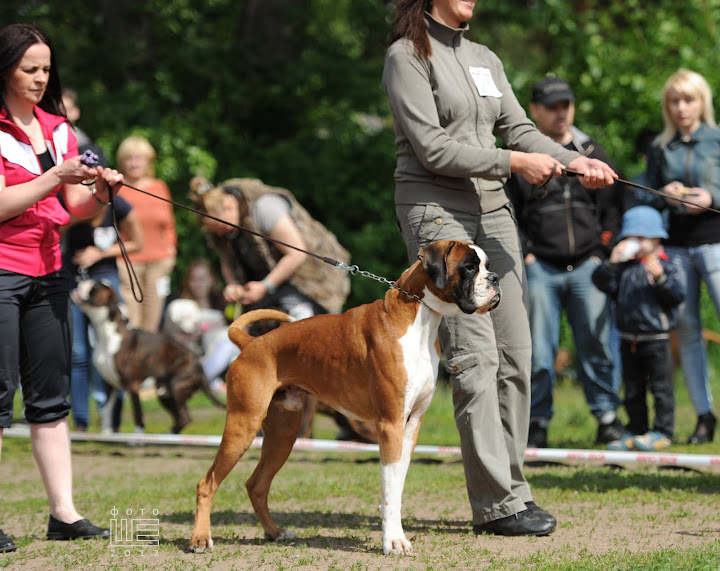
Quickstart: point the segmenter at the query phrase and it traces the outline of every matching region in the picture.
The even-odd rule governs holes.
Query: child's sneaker
[[[671,440],[663,434],[657,431],[651,431],[643,435],[636,436],[634,440],[635,449],[643,451],[659,451],[668,448],[671,444]]]
[[[631,433],[626,431],[621,438],[610,442],[606,445],[608,450],[623,451],[634,450],[635,436]]]

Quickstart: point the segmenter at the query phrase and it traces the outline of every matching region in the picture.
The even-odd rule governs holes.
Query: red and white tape
[[[559,461],[596,462],[610,464],[627,464],[631,463],[679,466],[713,466],[720,467],[720,455],[658,453],[625,451],[558,449],[537,449],[531,448],[526,450],[525,461]],[[106,435],[83,432],[71,432],[71,440],[76,441],[89,441],[132,444],[151,444],[218,447],[221,441],[221,435],[200,435],[129,433],[117,433]],[[360,452],[379,453],[379,445],[354,442],[316,439],[298,439],[294,446],[294,450],[310,450],[332,452]],[[416,445],[415,454],[446,455],[460,455],[460,448],[455,446]],[[4,430],[4,436],[19,437],[29,437],[29,428],[14,427]],[[261,447],[263,440],[260,436],[253,440],[252,447]]]

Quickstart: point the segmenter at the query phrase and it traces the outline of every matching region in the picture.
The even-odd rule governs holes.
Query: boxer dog
[[[93,363],[111,389],[108,399],[101,412],[102,433],[111,433],[111,416],[119,389],[131,394],[136,432],[144,431],[144,425],[139,394],[140,385],[148,377],[155,377],[158,396],[163,406],[173,418],[172,433],[179,433],[191,420],[186,402],[198,389],[202,389],[216,406],[225,408],[224,404],[212,393],[198,357],[188,348],[165,333],[153,333],[139,329],[132,329],[118,304],[118,295],[106,281],[82,280],[71,293],[71,298],[81,309],[92,323],[96,336],[96,346],[93,352]]]
[[[253,507],[268,540],[294,539],[295,533],[277,526],[269,511],[267,500],[272,480],[291,453],[302,419],[302,391],[306,391],[348,416],[376,423],[381,469],[383,554],[412,554],[412,547],[404,533],[401,521],[401,502],[405,479],[422,418],[434,393],[440,356],[437,332],[443,315],[485,313],[496,307],[501,299],[497,275],[488,271],[486,253],[474,244],[457,241],[436,241],[421,250],[416,261],[381,299],[349,310],[343,314],[319,315],[286,324],[259,337],[252,337],[243,330],[258,319],[291,319],[276,310],[256,310],[239,317],[230,327],[229,336],[243,351],[230,366],[227,376],[227,414],[223,436],[212,466],[197,486],[195,522],[189,548],[199,553],[214,546],[210,531],[211,504],[218,487],[246,451],[261,427],[264,436],[260,461],[245,485]]]

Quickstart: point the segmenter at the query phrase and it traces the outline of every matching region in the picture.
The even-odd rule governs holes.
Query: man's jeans
[[[590,259],[570,270],[561,269],[538,260],[526,266],[530,303],[530,318],[532,346],[531,418],[550,419],[553,415],[553,393],[555,377],[554,363],[559,342],[561,314],[564,308],[573,334],[577,358],[577,371],[591,412],[598,419],[608,412],[615,411],[621,401],[613,386],[613,371],[608,344],[610,321],[609,298],[592,284],[592,274],[599,264],[596,260]]]
[[[713,403],[709,382],[707,355],[702,334],[702,324],[700,310],[701,284],[703,280],[717,312],[720,316],[720,244],[709,244],[693,247],[667,247],[666,252],[675,266],[686,289],[685,301],[679,307],[679,315],[677,331],[681,365],[690,397],[698,416],[712,411]]]

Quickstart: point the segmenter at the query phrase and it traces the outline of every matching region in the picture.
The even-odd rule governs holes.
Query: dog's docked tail
[[[290,315],[274,309],[259,309],[248,312],[242,315],[233,322],[229,327],[228,338],[242,350],[247,344],[255,338],[245,330],[253,323],[264,320],[271,320],[289,323],[295,321]]]

